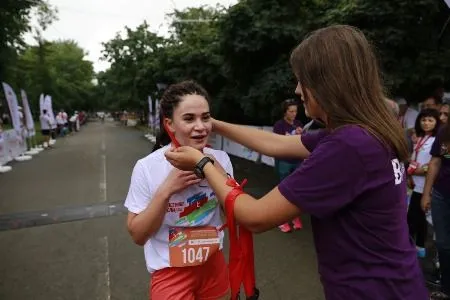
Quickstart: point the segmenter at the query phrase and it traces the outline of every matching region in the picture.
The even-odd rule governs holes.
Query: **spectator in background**
[[[442,124],[446,124],[448,123],[448,119],[450,110],[450,103],[444,103],[441,107],[439,112],[440,116],[440,120]]]
[[[399,105],[394,101],[390,99],[386,98],[385,101],[388,106],[392,112],[395,117],[398,118],[400,110],[399,109]]]
[[[63,137],[65,133],[64,130],[64,121],[62,113],[62,109],[56,116],[56,120],[57,126],[58,135],[61,137]]]
[[[424,109],[419,114],[416,121],[415,130],[418,139],[414,145],[414,149],[407,172],[408,174],[408,185],[413,190],[408,211],[407,220],[411,237],[415,240],[418,256],[422,258],[426,256],[425,244],[427,233],[427,223],[424,211],[421,208],[421,200],[423,193],[425,183],[425,179],[428,169],[428,165],[431,159],[430,151],[439,128],[439,117],[438,112],[434,109]]]
[[[78,131],[78,125],[77,127],[78,119],[78,113],[79,112],[75,111],[74,116],[73,114],[69,120],[70,124],[70,130],[71,132],[75,132]]]
[[[2,122],[5,126],[6,125],[10,124],[10,117],[8,113],[6,112],[5,111],[2,115]]]
[[[409,106],[407,101],[403,98],[398,98],[397,101],[396,101],[399,107],[399,112],[398,121],[399,119],[401,125],[408,133],[408,135],[410,135],[414,132],[415,122],[417,118],[419,112],[415,110],[410,107]]]
[[[429,165],[421,202],[422,208],[426,213],[431,208],[432,221],[436,237],[436,247],[438,251],[439,260],[441,275],[441,284],[442,292],[432,294],[432,299],[450,299],[450,183],[450,126],[447,122],[441,129],[437,135],[431,149],[430,153],[432,157]]]
[[[426,98],[425,99],[421,104],[421,109],[434,109],[438,111],[439,111],[442,103],[442,100],[435,96],[431,96]]]
[[[402,127],[405,131],[409,152],[412,153],[412,148],[414,132],[415,123],[419,112],[409,107],[408,102],[403,98],[397,98],[396,101],[399,107],[399,112],[398,119]]]
[[[282,106],[283,118],[279,120],[275,123],[273,128],[273,132],[282,135],[297,135],[301,134],[302,130],[302,124],[296,118],[298,110],[298,103],[293,99],[290,99],[283,101]],[[275,166],[280,182],[289,175],[301,164],[301,160],[295,159],[289,159],[284,160],[276,159],[275,162]],[[294,229],[302,229],[302,223],[300,217],[296,217],[293,221]],[[291,231],[290,223],[285,223],[279,226],[281,231],[286,233]]]
[[[50,141],[51,127],[51,119],[49,115],[48,114],[46,109],[44,109],[41,114],[40,116],[41,134],[43,135],[45,143],[48,147],[49,148],[51,148],[52,147],[49,142]]]

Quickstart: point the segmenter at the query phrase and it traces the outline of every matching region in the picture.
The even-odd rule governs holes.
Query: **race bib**
[[[215,227],[207,226],[203,227],[196,227],[192,228],[186,227],[173,227],[169,229],[169,258],[171,267],[185,267],[201,265],[205,263],[211,256],[219,250],[220,242],[218,231]]]

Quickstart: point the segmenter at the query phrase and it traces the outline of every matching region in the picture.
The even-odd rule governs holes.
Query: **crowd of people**
[[[69,134],[80,131],[81,126],[85,124],[87,120],[87,116],[85,112],[81,111],[81,112],[76,111],[69,117],[65,110],[61,109],[56,115],[54,119],[52,117],[49,111],[45,109],[43,109],[39,117],[41,133],[44,138],[44,142],[48,149],[52,148],[50,141],[50,139],[55,139],[58,137],[63,137]]]

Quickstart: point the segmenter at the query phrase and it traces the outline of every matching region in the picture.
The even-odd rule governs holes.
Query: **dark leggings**
[[[411,237],[415,240],[415,244],[419,247],[424,248],[425,246],[425,242],[427,234],[427,223],[426,219],[425,214],[421,208],[421,201],[422,195],[421,193],[413,192],[411,196],[409,207],[407,215],[407,220],[409,228],[409,233]]]

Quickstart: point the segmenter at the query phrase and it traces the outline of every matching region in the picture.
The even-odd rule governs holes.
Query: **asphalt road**
[[[152,146],[137,129],[120,127],[114,123],[101,124],[93,122],[82,128],[81,132],[57,141],[54,149],[43,152],[29,162],[12,163],[13,170],[0,176],[0,300],[92,299],[107,300],[148,299],[149,276],[146,270],[142,248],[132,243],[125,229],[125,212],[122,205],[127,192],[131,171],[136,161],[147,154]],[[303,230],[288,234],[284,234],[276,230],[255,236],[255,251],[257,284],[263,300],[291,299],[314,300],[323,299],[322,290],[317,274],[317,269],[309,222],[305,217]],[[270,190],[276,181],[272,168],[251,163],[242,159],[232,158],[237,179],[249,178],[246,191],[258,196]]]

